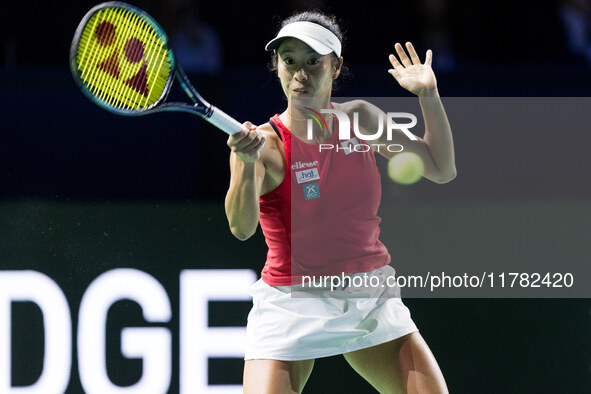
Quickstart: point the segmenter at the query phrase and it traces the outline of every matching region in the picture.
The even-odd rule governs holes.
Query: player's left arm
[[[406,43],[409,57],[398,42],[395,47],[399,60],[392,54],[388,57],[393,67],[389,72],[403,88],[418,96],[424,120],[425,130],[422,138],[416,135],[408,128],[407,132],[413,135],[415,140],[410,139],[402,130],[394,130],[389,140],[387,133],[387,122],[385,113],[373,104],[359,100],[350,103],[359,114],[359,125],[361,130],[376,130],[381,114],[383,121],[383,132],[376,145],[380,144],[379,153],[388,159],[397,154],[382,147],[393,144],[403,145],[405,151],[410,151],[419,155],[423,161],[425,166],[424,177],[438,183],[445,183],[454,179],[456,175],[455,158],[451,128],[437,89],[436,79],[431,67],[432,57],[432,52],[428,49],[424,65],[422,64],[411,43]]]
[[[432,51],[428,50],[426,54],[425,63],[422,64],[412,44],[408,41],[406,44],[407,54],[401,44],[396,43],[395,48],[398,59],[393,53],[388,56],[393,68],[388,71],[397,81],[401,87],[418,96],[421,107],[425,125],[425,130],[421,145],[426,150],[434,168],[429,168],[433,173],[427,176],[427,162],[425,175],[427,178],[439,183],[450,182],[456,175],[455,158],[451,128],[439,95],[435,76],[431,67],[432,61]]]

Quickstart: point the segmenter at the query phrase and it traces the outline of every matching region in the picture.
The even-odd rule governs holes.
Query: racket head
[[[153,109],[165,100],[171,87],[175,71],[175,59],[165,32],[153,18],[144,11],[123,2],[105,2],[94,7],[84,16],[77,29],[70,49],[70,64],[72,73],[76,82],[86,96],[99,106],[114,113],[128,115],[141,115]]]

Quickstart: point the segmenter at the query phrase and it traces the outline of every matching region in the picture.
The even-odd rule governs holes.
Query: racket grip
[[[244,126],[237,121],[216,107],[210,106],[212,111],[211,116],[204,118],[212,124],[228,134],[228,135],[232,135],[242,130]]]

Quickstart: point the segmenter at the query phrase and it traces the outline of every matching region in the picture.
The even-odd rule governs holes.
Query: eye
[[[287,65],[292,65],[294,64],[294,60],[290,58],[286,57],[287,58],[283,58],[283,62]]]
[[[316,65],[319,64],[319,59],[317,58],[311,58],[308,62],[308,64],[312,65]]]

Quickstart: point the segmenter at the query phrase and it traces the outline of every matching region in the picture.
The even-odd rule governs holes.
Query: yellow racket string
[[[105,79],[104,82],[105,88],[100,91],[99,98],[104,101],[111,106],[116,106],[116,96],[113,94],[109,95],[108,92],[114,92],[117,87],[118,80],[114,78],[109,79],[111,80]],[[113,21],[115,26],[121,26],[121,19],[122,10],[119,9],[115,14]],[[94,75],[99,78],[103,75],[104,71],[103,71],[97,66],[94,70]],[[115,48],[117,48],[120,44],[120,35],[115,35]],[[117,67],[119,63],[119,57],[116,50],[115,50],[110,54],[117,56]],[[104,16],[101,23],[105,21]],[[95,32],[96,35],[96,29]]]
[[[84,27],[77,50],[77,64],[81,79],[86,85],[89,92],[101,101],[112,107],[124,110],[139,110],[150,106],[155,103],[162,97],[172,66],[165,41],[161,39],[158,33],[143,17],[125,8],[114,7],[101,10],[93,15]]]
[[[141,26],[137,26],[137,17],[128,13],[124,14],[125,20],[121,25],[123,29],[121,36],[127,43],[128,37],[134,36],[134,34],[141,33]],[[127,69],[123,70],[122,77],[122,81],[129,81],[139,70],[136,64],[136,67],[130,67]],[[137,99],[137,91],[134,90],[130,97],[130,101],[139,105],[140,105]],[[124,46],[121,47],[125,50]]]
[[[131,92],[132,97],[125,97],[125,94],[131,93],[126,91],[125,86],[121,84],[121,81],[125,82],[131,78],[134,71],[138,72],[141,67],[121,67],[119,78],[104,78],[111,81],[105,92],[112,92],[110,99],[119,99],[125,103],[131,104],[130,108],[134,109],[142,106],[137,100],[138,95],[136,89]],[[113,21],[115,26],[119,27],[120,32],[117,36],[115,47],[124,49],[124,45],[131,35],[134,35],[135,31],[131,19],[139,19],[135,14],[119,9],[115,20]],[[118,65],[129,66],[129,63],[124,60],[120,54],[115,54],[118,58]],[[151,97],[147,96],[148,100],[145,101],[148,105],[152,103]],[[97,68],[94,73],[101,75]],[[161,89],[155,93],[161,93]],[[128,109],[126,105],[123,109]],[[124,30],[120,29],[123,25]],[[103,94],[102,99],[106,98]],[[118,90],[113,88],[119,87]],[[108,20],[106,17],[102,19]],[[124,19],[120,20],[122,16]],[[156,99],[160,96],[158,94]],[[143,42],[145,40],[145,34]],[[144,30],[149,31],[149,29]]]
[[[155,85],[157,88],[164,89],[165,85],[163,83],[160,87],[158,84],[159,79],[155,77],[159,76],[157,75],[162,75],[164,62],[164,61],[169,59],[165,57],[156,58],[155,54],[165,50],[163,47],[164,43],[161,39],[157,41],[158,50],[153,51],[154,56],[149,60],[148,64],[151,65],[148,67],[153,67],[148,75],[152,75],[153,77],[152,85]],[[170,68],[170,64],[166,68],[165,75],[168,75]],[[147,96],[143,105],[147,105]],[[166,80],[163,81],[166,83]]]
[[[117,92],[117,88],[120,81],[114,78],[111,78],[110,81],[106,81],[106,87],[103,94],[105,95],[104,99],[108,104],[112,106],[116,106],[116,99],[120,96],[113,94],[107,96],[107,92]],[[122,9],[117,9],[116,14],[114,17],[114,26],[123,26],[125,25],[122,19],[124,13]],[[115,44],[117,48],[120,48],[121,44],[124,39],[125,33],[117,35]],[[122,72],[119,77],[123,80],[124,76]],[[128,109],[130,108],[124,107],[121,109]],[[94,70],[97,72],[98,68]]]
[[[140,22],[135,15],[131,15],[126,21],[125,25],[125,30],[122,35],[127,37],[132,35],[134,33],[140,33],[145,33],[141,28]],[[124,75],[123,78],[125,81],[129,81],[135,75],[140,71],[139,67],[138,69],[134,69],[135,73],[131,73],[132,70],[130,69],[128,74]],[[138,98],[139,92],[137,89],[133,94],[131,98],[132,102],[136,102],[140,105]],[[146,34],[142,34],[143,37]],[[143,42],[143,38],[141,41]]]
[[[145,53],[146,61],[146,68],[147,76],[146,80],[147,80],[149,84],[149,76],[152,75],[150,71],[154,69],[154,62],[157,62],[156,54],[159,53],[158,48],[158,42],[154,42],[155,50]],[[138,90],[138,95],[136,98],[139,102],[143,102],[146,106],[148,96],[140,96]],[[142,42],[149,40],[148,30],[145,30],[141,38]],[[135,23],[141,23],[138,17]],[[157,40],[160,42],[162,40]]]
[[[118,57],[118,51],[115,49],[119,46],[120,38],[115,29],[114,34],[115,40],[114,44],[105,50],[101,50],[101,48],[96,46],[92,52],[92,57],[89,64],[95,64],[95,67],[89,68],[90,73],[88,76],[88,81],[101,82],[93,84],[88,83],[90,92],[100,99],[107,102],[111,100],[107,100],[113,97],[113,95],[108,95],[109,92],[114,92],[113,88],[109,87],[108,80],[103,79],[105,71],[100,68],[100,64],[105,61],[111,56],[116,56],[117,60],[116,65],[119,66]],[[107,22],[103,11],[101,11],[101,16],[97,19],[96,28],[89,32],[89,40],[96,39],[97,41],[98,29],[103,22]],[[115,22],[114,26],[118,25],[120,20],[121,10],[117,10],[112,21]],[[104,84],[103,89],[99,89]]]
[[[117,48],[120,47],[121,36],[115,29],[115,42],[105,50],[98,43],[98,29],[101,24],[107,21],[104,10],[98,13],[87,24],[84,37],[87,41],[84,42],[89,49],[89,57],[78,60],[79,68],[82,72],[81,79],[87,83],[88,89],[95,97],[108,103],[114,100],[117,96],[116,91],[112,84],[116,85],[121,82],[115,78],[107,79],[106,71],[101,69],[100,65],[111,56],[116,56],[117,60],[116,65],[119,66]],[[121,10],[115,10],[111,16],[109,23],[114,22],[114,26],[118,26],[120,21]],[[90,22],[96,18],[95,24]],[[116,102],[110,105],[116,106]],[[92,26],[91,30],[87,26]],[[83,43],[81,39],[80,46]],[[112,68],[110,71],[115,72]]]

